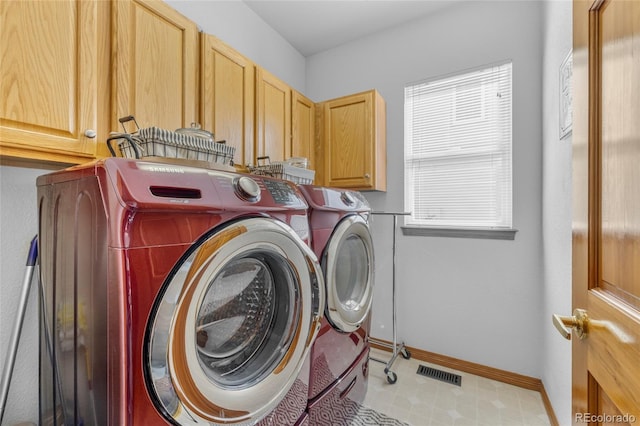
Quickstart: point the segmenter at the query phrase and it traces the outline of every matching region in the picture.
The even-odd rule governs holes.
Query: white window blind
[[[495,228],[512,228],[512,66],[509,62],[439,79],[421,82],[405,87],[405,187],[406,207],[412,214],[406,220],[407,225],[461,228],[468,227]]]

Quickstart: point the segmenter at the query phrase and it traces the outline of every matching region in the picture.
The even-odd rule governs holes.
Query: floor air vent
[[[417,374],[432,378],[441,381],[459,386],[461,386],[461,376],[459,375],[443,371],[422,365],[420,365],[417,371]]]

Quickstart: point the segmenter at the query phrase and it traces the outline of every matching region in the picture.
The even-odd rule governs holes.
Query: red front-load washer
[[[309,233],[306,201],[294,184],[281,180],[146,161],[111,158],[38,177],[39,234],[41,277],[40,424],[77,425],[277,425],[308,424],[307,403],[311,345],[317,335],[325,302],[323,276],[316,256],[307,245]]]
[[[348,190],[309,185],[299,185],[300,190],[309,204],[309,217],[311,232],[311,247],[321,262],[326,289],[325,313],[319,334],[311,349],[311,373],[309,391],[309,414],[311,424],[327,424],[328,419],[335,424],[344,424],[355,414],[354,407],[364,401],[368,377],[370,317],[370,311],[373,297],[374,251],[368,220],[371,211],[368,202],[359,192]]]

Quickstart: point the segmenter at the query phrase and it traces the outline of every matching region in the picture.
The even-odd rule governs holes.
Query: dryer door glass
[[[174,268],[160,291],[148,328],[145,349],[147,356],[147,383],[155,400],[169,420],[180,425],[203,424],[254,424],[274,410],[293,386],[302,380],[308,383],[308,377],[301,372],[320,325],[321,309],[325,302],[322,272],[313,252],[289,226],[272,219],[251,217],[214,230],[194,245]],[[306,406],[305,390],[301,410]]]
[[[323,267],[325,275],[327,291],[327,309],[326,314],[328,319],[334,327],[346,332],[352,332],[358,329],[369,313],[373,297],[373,245],[371,235],[366,221],[360,215],[352,215],[345,218],[337,225],[323,255]]]
[[[336,258],[335,283],[336,290],[339,302],[345,310],[352,310],[357,308],[366,292],[369,285],[368,279],[369,267],[369,253],[362,238],[357,235],[349,235],[339,247]]]

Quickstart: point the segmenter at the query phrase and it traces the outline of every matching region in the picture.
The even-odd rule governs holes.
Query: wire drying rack
[[[116,153],[112,145],[112,141],[118,141],[118,147],[123,157],[139,159],[170,159],[174,161],[198,161],[208,165],[214,164],[232,166],[236,147],[226,145],[225,141],[214,142],[213,134],[199,129],[198,123],[192,123],[191,133],[172,131],[156,127],[140,128],[137,122],[133,116],[119,118],[125,133],[112,132],[106,142],[111,155],[115,157]],[[128,133],[125,124],[132,121],[135,125],[135,131]],[[203,135],[209,134],[209,138],[196,136],[198,131]]]
[[[305,168],[294,166],[286,162],[279,161],[271,163],[269,156],[263,156],[261,157],[257,157],[257,162],[264,161],[263,164],[259,164],[255,166],[248,166],[249,172],[256,175],[268,176],[293,182],[297,184],[313,184],[315,174],[315,170],[309,170]]]
[[[370,342],[378,346],[386,347],[392,349],[392,357],[387,361],[374,358],[369,359],[386,365],[384,371],[386,375],[388,383],[393,384],[397,382],[397,374],[391,370],[392,366],[399,354],[405,359],[410,359],[411,355],[405,346],[404,342],[397,343],[396,298],[396,245],[397,223],[398,216],[406,216],[412,214],[407,212],[378,212],[374,211],[370,214],[377,215],[393,216],[392,258],[392,341],[391,343],[370,337]]]

